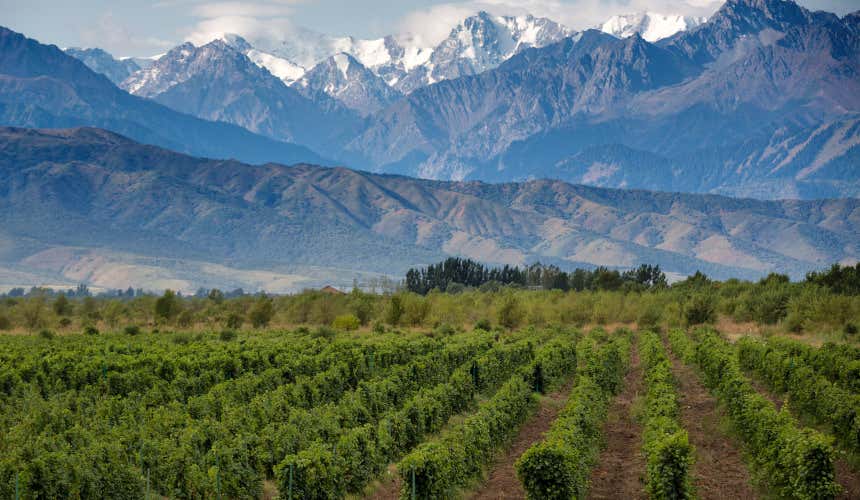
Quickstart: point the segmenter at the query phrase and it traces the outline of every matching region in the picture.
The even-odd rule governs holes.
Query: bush
[[[648,305],[640,311],[637,317],[637,323],[639,330],[643,330],[660,331],[660,325],[662,317],[662,311],[657,305]]]
[[[0,331],[3,331],[11,329],[11,322],[8,317],[2,314],[0,314]]]
[[[383,334],[386,332],[386,328],[384,323],[380,321],[376,321],[373,325],[372,330],[374,333],[379,334]]]
[[[194,321],[194,317],[193,313],[189,310],[183,310],[179,315],[177,319],[177,325],[183,328],[187,328],[191,326]]]
[[[712,295],[704,293],[697,293],[690,297],[686,302],[684,306],[684,315],[687,325],[698,325],[715,322],[716,317],[716,301]]]
[[[517,298],[512,294],[507,294],[504,299],[501,307],[498,312],[498,321],[501,326],[510,329],[517,327],[522,321],[524,314],[519,302]]]
[[[361,323],[358,317],[351,314],[344,314],[336,317],[332,323],[332,327],[336,329],[347,331],[353,331],[359,328]]]
[[[852,336],[857,334],[858,332],[858,327],[855,323],[849,322],[848,322],[844,324],[843,329],[843,333],[846,335]]]
[[[55,338],[56,334],[51,330],[45,329],[43,329],[38,332],[39,337],[47,340],[51,340]]]
[[[489,319],[484,318],[477,321],[474,326],[474,329],[487,331],[488,332],[492,330],[492,325]]]
[[[191,343],[193,339],[191,335],[187,333],[179,333],[172,336],[171,340],[174,344],[181,345],[186,345]]]
[[[312,336],[315,338],[333,339],[337,334],[336,330],[330,327],[324,325],[319,327],[313,332]]]
[[[99,335],[99,329],[92,325],[86,325],[83,330],[84,335]]]
[[[140,334],[141,330],[139,326],[135,325],[127,325],[124,329],[124,333],[128,335],[135,336]]]
[[[455,334],[456,330],[450,325],[446,323],[443,323],[439,325],[433,330],[439,335],[442,336],[450,336]]]
[[[249,318],[254,328],[263,328],[269,324],[274,315],[274,306],[272,300],[263,294],[256,302],[249,314]]]
[[[223,329],[219,334],[219,339],[222,341],[230,341],[234,340],[237,336],[237,335],[236,331],[229,329]]]
[[[59,321],[58,323],[60,328],[65,328],[69,327],[72,323],[71,319],[67,317],[62,317]]]
[[[235,313],[230,313],[225,321],[225,325],[227,328],[237,330],[241,328],[244,322],[244,318],[242,315]]]
[[[564,500],[583,497],[586,491],[591,468],[597,460],[601,444],[601,432],[611,398],[616,391],[627,365],[625,355],[629,353],[629,341],[623,336],[615,337],[614,341],[601,347],[595,340],[595,331],[577,344],[577,384],[569,396],[567,406],[563,409],[547,434],[545,439],[529,448],[516,462],[517,475],[530,499]]]
[[[750,455],[774,490],[775,495],[781,498],[833,498],[840,488],[834,479],[834,450],[824,435],[811,429],[799,426],[785,408],[780,411],[754,389],[744,374],[735,348],[713,331],[704,330],[696,332],[695,360],[703,376],[703,381],[726,407],[730,418],[745,443]],[[743,359],[750,363],[749,355],[744,355]]]

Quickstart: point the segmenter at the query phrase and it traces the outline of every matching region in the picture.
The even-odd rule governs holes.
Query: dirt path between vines
[[[525,492],[516,475],[515,464],[519,457],[534,444],[542,439],[563,408],[573,387],[573,381],[570,381],[562,388],[541,398],[538,409],[524,424],[508,449],[495,460],[487,479],[475,493],[469,497],[473,500],[520,500],[526,498]]]
[[[716,401],[702,384],[694,370],[681,362],[669,351],[674,376],[678,384],[679,400],[682,426],[687,430],[690,442],[695,448],[695,461],[692,472],[692,477],[698,497],[703,500],[713,499],[738,498],[752,499],[758,497],[738,444],[721,430],[720,425],[723,414]]]
[[[834,465],[836,482],[842,487],[842,491],[836,498],[840,500],[860,499],[860,471],[853,467],[844,459],[837,455]],[[764,397],[772,402],[779,411],[786,401],[782,397],[771,392],[761,381],[757,379],[751,374],[746,373],[754,389]],[[841,453],[837,448],[837,454]]]
[[[645,499],[644,486],[645,462],[641,452],[642,438],[642,428],[633,415],[634,405],[639,397],[645,393],[642,369],[638,353],[634,344],[630,369],[625,379],[622,391],[614,400],[610,407],[606,423],[603,430],[607,445],[600,454],[596,468],[591,472],[588,499]]]

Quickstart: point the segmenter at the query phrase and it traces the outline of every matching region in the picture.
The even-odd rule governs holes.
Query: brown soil
[[[526,498],[524,490],[516,475],[515,464],[519,457],[535,443],[541,440],[552,424],[563,407],[573,386],[572,382],[561,389],[542,398],[537,411],[522,427],[508,450],[496,460],[486,481],[470,498],[474,500],[517,500]]]
[[[723,415],[716,401],[702,384],[693,370],[676,359],[670,353],[674,377],[677,379],[682,426],[687,430],[690,442],[695,448],[695,461],[692,472],[692,476],[698,497],[703,500],[712,499],[741,498],[750,499],[758,497],[751,483],[751,476],[745,464],[739,447],[732,438],[724,434],[720,428],[720,423]]]
[[[371,492],[363,497],[366,500],[395,500],[399,498],[401,486],[401,479],[396,470],[396,466],[392,464],[387,470],[384,478],[380,480],[370,488]]]
[[[644,393],[643,373],[638,354],[634,348],[632,355],[631,367],[625,379],[623,390],[614,400],[609,410],[608,418],[603,430],[607,445],[600,454],[596,468],[591,473],[588,499],[644,499],[644,477],[645,467],[644,458],[641,452],[642,438],[642,429],[633,414],[634,406],[640,395]]]

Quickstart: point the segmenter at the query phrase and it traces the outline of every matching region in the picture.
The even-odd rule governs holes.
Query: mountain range
[[[677,277],[699,270],[718,277],[757,277],[775,270],[796,276],[834,262],[854,263],[860,251],[860,12],[842,17],[807,10],[788,0],[729,0],[707,20],[650,14],[614,18],[597,28],[576,33],[548,19],[477,14],[457,24],[440,44],[427,48],[400,35],[374,40],[322,37],[262,42],[227,33],[199,46],[187,42],[152,60],[117,59],[98,49],[60,49],[0,27],[0,236],[0,284],[85,282],[102,287],[188,288],[210,286],[287,291],[304,286],[393,274],[455,254],[495,264],[551,263],[566,267],[659,265]]]
[[[107,77],[94,72],[77,59],[66,54],[55,46],[44,45],[5,28],[0,28],[0,123],[31,127],[47,127],[98,126],[115,131],[144,142],[203,156],[221,158],[231,157],[254,163],[273,161],[291,163],[303,161],[326,162],[323,158],[306,147],[265,138],[233,124],[208,121],[168,108],[150,100],[128,94],[114,85]]]
[[[168,53],[149,68],[135,72],[120,84],[133,94],[149,97],[173,109],[205,119],[225,121],[279,141],[293,142],[324,153],[331,162],[372,171],[438,179],[502,182],[549,178],[600,186],[723,194],[771,199],[859,196],[860,185],[852,167],[860,164],[860,136],[856,125],[860,108],[860,16],[809,11],[788,0],[730,0],[708,19],[650,13],[613,17],[594,30],[576,32],[546,18],[497,16],[482,12],[461,21],[440,44],[428,48],[401,34],[370,41],[305,33],[282,39],[247,40],[232,34],[198,48],[187,43]],[[231,48],[237,63],[224,68],[224,52]]]
[[[523,264],[536,261],[563,265],[628,267],[640,262],[657,263],[673,276],[700,270],[717,277],[755,277],[773,270],[797,276],[835,261],[855,259],[860,255],[860,200],[802,201],[754,201],[715,196],[597,188],[546,180],[499,184],[426,180],[310,165],[247,165],[235,161],[201,159],[138,143],[110,132],[89,128],[54,130],[1,128],[0,143],[0,281],[19,279],[51,283],[86,282],[98,287],[117,288],[133,286],[194,290],[198,285],[286,291],[327,282],[347,285],[356,277],[403,273],[407,267],[455,253],[491,263]]]

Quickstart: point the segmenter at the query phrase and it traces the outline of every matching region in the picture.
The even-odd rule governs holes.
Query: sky
[[[300,27],[332,35],[350,35],[362,38],[376,38],[390,34],[412,33],[428,45],[441,40],[458,21],[479,10],[485,10],[498,14],[521,14],[526,12],[551,18],[575,29],[591,28],[613,15],[647,10],[665,14],[710,15],[722,2],[711,0],[259,0],[250,2],[190,0],[157,0],[146,2],[127,0],[0,0],[0,24],[43,42],[65,47],[100,47],[117,56],[148,56],[161,53],[184,41],[205,42],[224,32],[234,32],[251,38],[263,34],[285,37]],[[798,0],[807,8],[834,12],[840,15],[860,9],[860,0]]]

